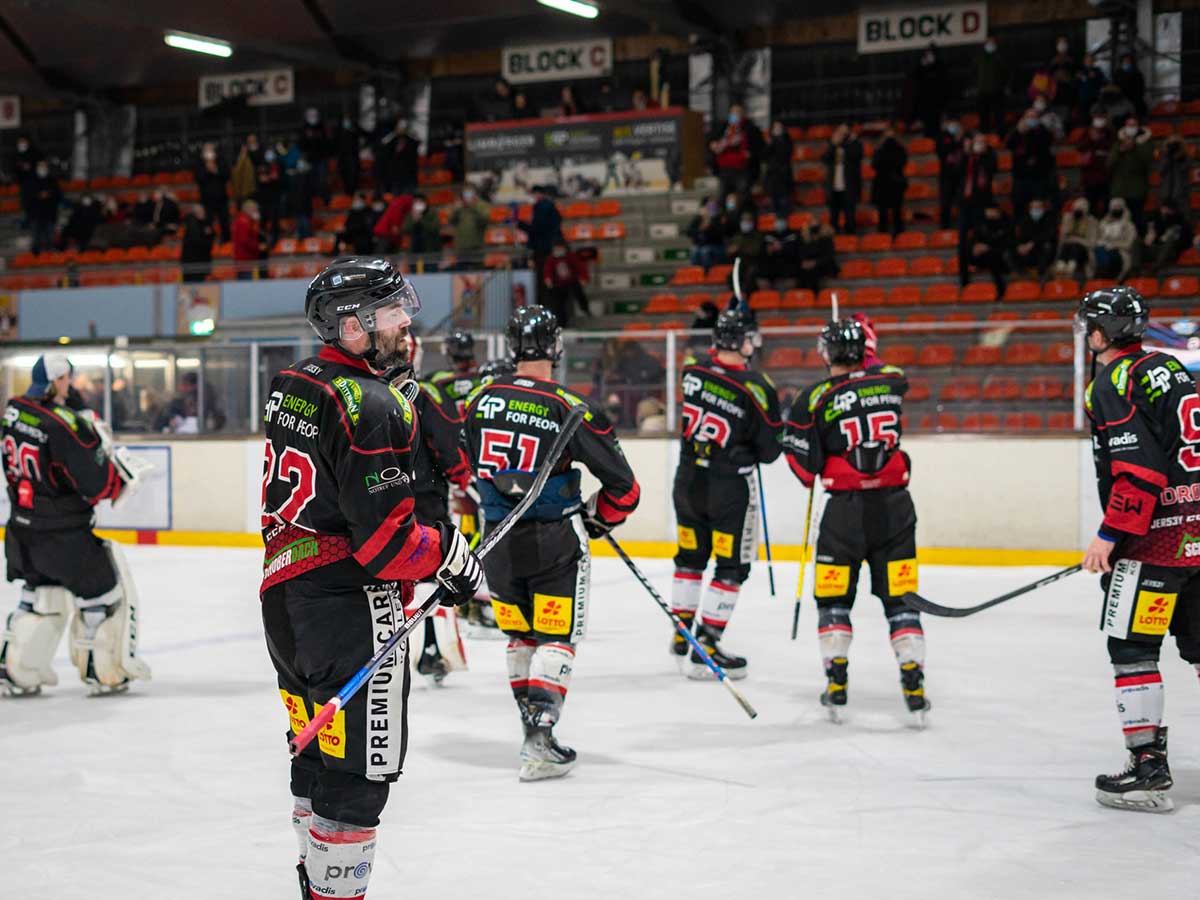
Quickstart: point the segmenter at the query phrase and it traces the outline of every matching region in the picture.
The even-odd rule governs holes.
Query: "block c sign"
[[[575,79],[602,77],[612,73],[612,39],[606,38],[593,40],[554,44],[542,44],[504,47],[503,52],[502,75],[509,83],[516,84],[549,81],[569,81]]]
[[[941,46],[983,43],[988,31],[987,2],[972,3],[905,9],[894,9],[874,11],[864,10],[859,12],[858,53],[877,53],[921,49],[932,43]]]

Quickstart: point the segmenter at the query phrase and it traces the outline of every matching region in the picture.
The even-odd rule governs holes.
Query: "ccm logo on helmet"
[[[337,307],[335,312],[341,313],[340,312],[357,310],[361,304],[355,303],[352,304],[343,305]]]

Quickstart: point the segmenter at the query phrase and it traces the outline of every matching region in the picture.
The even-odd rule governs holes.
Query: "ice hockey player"
[[[1106,807],[1162,813],[1174,808],[1166,793],[1173,783],[1167,760],[1167,728],[1163,724],[1164,688],[1158,666],[1161,645],[1168,630],[1174,636],[1180,655],[1200,672],[1200,538],[1192,535],[1200,508],[1200,399],[1191,375],[1180,361],[1165,353],[1142,348],[1142,337],[1149,320],[1149,306],[1135,288],[1117,287],[1093,291],[1083,298],[1077,320],[1094,355],[1095,375],[1085,394],[1085,408],[1090,420],[1103,520],[1082,561],[1086,571],[1102,574],[1105,602],[1101,626],[1114,670],[1117,707],[1130,757],[1124,772],[1096,777],[1097,800]]]
[[[264,576],[260,593],[266,640],[292,733],[301,730],[402,622],[415,582],[432,576],[447,590],[443,603],[458,604],[474,594],[482,569],[462,534],[445,523],[420,525],[413,516],[413,445],[421,438],[413,406],[415,383],[392,384],[410,365],[406,328],[421,305],[414,289],[386,259],[343,257],[334,261],[310,282],[305,301],[305,317],[325,345],[317,356],[302,360],[273,378],[266,407],[263,499]],[[403,645],[291,765],[293,822],[299,840],[301,889],[315,899],[365,895],[376,846],[376,829],[392,783],[401,773],[407,739],[406,705],[410,679]]]
[[[0,645],[0,685],[14,695],[35,694],[58,681],[51,665],[59,642],[70,621],[70,657],[93,694],[123,692],[134,679],[150,679],[150,669],[137,655],[138,606],[136,589],[119,546],[94,535],[95,507],[101,500],[131,496],[147,466],[120,448],[113,449],[111,433],[92,411],[82,407],[70,385],[72,366],[65,355],[48,353],[36,361],[27,393],[10,400],[3,419],[3,451],[11,513],[5,537],[8,581],[24,580],[18,607],[9,615]]]
[[[509,638],[507,650],[508,676],[524,729],[520,780],[529,781],[566,775],[576,760],[575,750],[559,744],[552,730],[560,717],[573,670],[576,645],[586,634],[590,560],[588,537],[599,538],[623,521],[637,506],[640,489],[607,420],[599,411],[589,411],[555,466],[549,482],[525,516],[484,560],[496,621]],[[565,418],[582,401],[553,380],[553,365],[562,355],[561,330],[552,313],[540,306],[518,308],[507,326],[507,337],[517,371],[480,386],[468,401],[464,438],[488,525],[498,522],[519,500],[546,457]],[[602,485],[585,503],[581,494],[581,472],[572,464],[583,463]]]
[[[814,592],[818,611],[818,637],[828,683],[820,699],[834,721],[840,721],[840,710],[847,704],[848,652],[853,636],[851,617],[861,565],[866,562],[870,570],[872,592],[881,600],[889,626],[892,647],[898,663],[904,700],[919,727],[930,705],[924,690],[925,640],[918,613],[903,605],[902,595],[918,588],[915,536],[916,514],[907,488],[911,469],[908,457],[900,448],[902,400],[909,386],[901,368],[887,365],[864,366],[868,348],[866,334],[860,322],[845,319],[827,324],[819,339],[819,352],[829,368],[830,376],[797,396],[789,417],[784,443],[789,466],[804,485],[812,489],[818,477],[828,494],[816,541]]]
[[[470,468],[460,445],[463,420],[456,404],[431,382],[418,380],[419,390],[413,404],[420,427],[421,438],[414,450],[414,512],[418,522],[428,525],[451,521],[448,499],[450,484],[464,492],[470,483]],[[457,612],[453,606],[440,608],[424,622],[424,646],[416,662],[416,671],[440,686],[448,672],[466,669],[466,657],[459,633]],[[419,379],[422,353],[420,339],[409,333],[413,377]],[[436,588],[436,582],[424,582],[415,591],[415,601],[418,605]]]
[[[757,334],[749,318],[733,309],[721,312],[714,327],[710,359],[685,366],[682,377],[682,441],[672,495],[679,534],[671,601],[673,611],[689,626],[714,662],[733,680],[746,677],[747,660],[722,650],[719,642],[731,618],[757,552],[758,502],[755,465],[773,461],[781,454],[781,416],[776,389],[766,376],[747,367],[755,349]],[[689,678],[712,678],[711,670],[693,650],[686,670]],[[681,660],[689,655],[689,643],[676,632],[670,650]],[[706,591],[702,582],[710,557],[715,557],[715,571]]]
[[[459,414],[463,412],[468,396],[478,385],[480,380],[475,356],[475,339],[470,333],[462,330],[455,330],[446,337],[443,343],[443,353],[450,363],[450,367],[433,373],[428,380],[459,406]]]

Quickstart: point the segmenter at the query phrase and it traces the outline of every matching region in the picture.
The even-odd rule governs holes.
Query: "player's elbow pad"
[[[1113,530],[1135,535],[1145,535],[1149,530],[1156,504],[1157,494],[1127,478],[1121,478],[1114,484],[1105,513],[1104,522],[1107,531]]]

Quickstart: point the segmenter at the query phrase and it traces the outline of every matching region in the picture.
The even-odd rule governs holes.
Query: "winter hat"
[[[27,397],[37,399],[44,398],[53,381],[64,375],[73,373],[73,367],[66,355],[59,353],[50,353],[39,357],[32,368],[32,382],[26,393]]]

